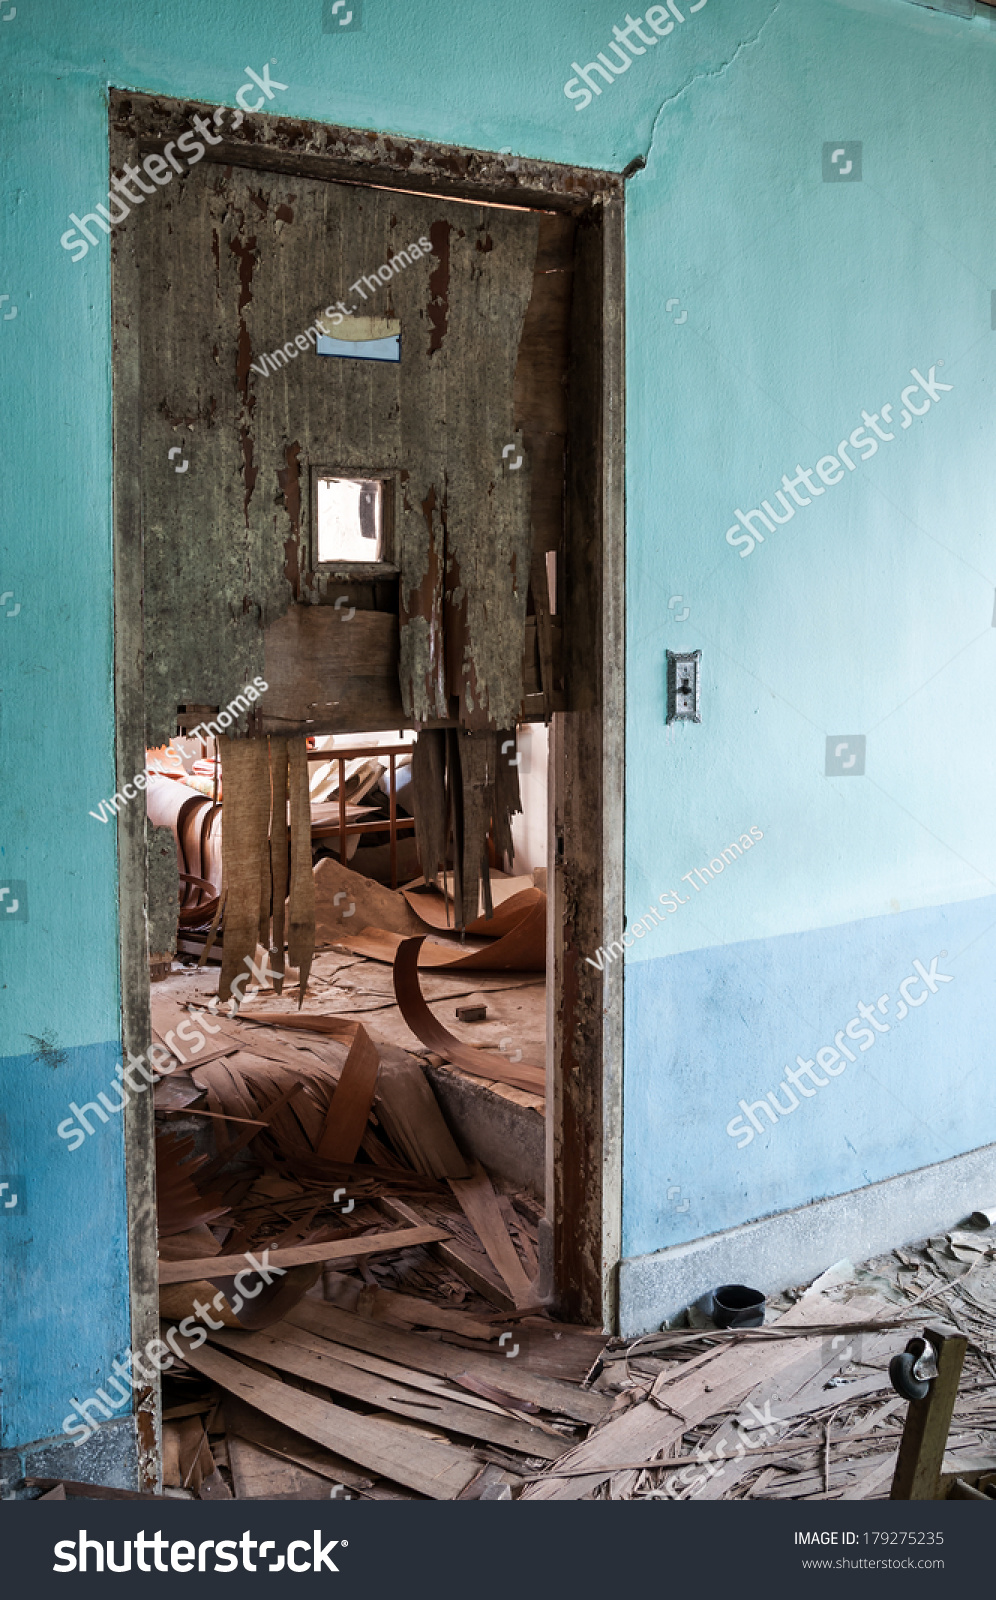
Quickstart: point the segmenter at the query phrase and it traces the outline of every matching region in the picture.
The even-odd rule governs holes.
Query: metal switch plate
[[[685,719],[700,724],[700,672],[701,650],[688,653],[678,653],[667,650],[667,723]]]

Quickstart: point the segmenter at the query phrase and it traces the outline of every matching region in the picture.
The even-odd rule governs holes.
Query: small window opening
[[[381,562],[390,560],[390,551],[386,548],[384,505],[384,482],[374,479],[357,479],[319,476],[316,487],[316,557],[319,565],[337,565],[343,562]]]

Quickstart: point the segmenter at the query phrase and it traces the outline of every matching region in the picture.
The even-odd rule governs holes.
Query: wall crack
[[[781,0],[775,0],[774,6],[755,34],[740,42],[728,60],[715,69],[697,73],[675,92],[664,98],[654,116],[649,143],[642,157],[644,167],[648,164],[653,150],[660,118],[664,111],[701,82],[725,76],[738,60],[742,53],[757,43],[778,11],[781,7]]]

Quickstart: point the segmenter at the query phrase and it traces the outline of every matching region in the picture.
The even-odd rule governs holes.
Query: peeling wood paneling
[[[532,546],[529,576],[529,605],[524,672],[524,715],[536,715],[530,697],[538,690],[541,694],[538,714],[548,720],[553,711],[564,709],[559,618],[551,615],[551,597],[546,558],[548,552],[563,556],[565,464],[568,435],[568,382],[576,220],[570,216],[545,213],[539,216],[539,237],[532,293],[519,346],[514,383],[515,425],[521,430],[524,451],[530,461]]]
[[[432,225],[429,236],[436,263],[429,280],[430,294],[430,304],[428,314],[430,326],[429,352],[430,356],[442,348],[448,325],[450,269],[450,239],[451,229],[448,223],[438,219]]]
[[[254,283],[259,263],[258,214],[245,195],[233,196],[217,169],[196,167],[122,228],[124,247],[135,249],[139,262],[141,502],[144,555],[147,742],[157,746],[175,732],[177,705],[192,702],[224,706],[263,668],[261,618],[288,605],[292,594],[281,570],[283,563],[261,514],[263,460],[257,444],[253,376],[249,371]]]
[[[472,227],[467,216],[451,236],[447,339],[434,359],[444,371],[447,429],[445,530],[446,534],[446,660],[449,695],[457,700],[459,721],[468,729],[505,728],[517,721],[522,699],[522,652],[531,543],[530,515],[531,465],[515,432],[513,387],[519,342],[532,289],[539,220],[504,212],[483,212]],[[475,248],[486,237],[492,242],[486,253]],[[517,470],[502,469],[519,459]]]
[[[539,222],[531,215],[201,164],[163,194],[162,204],[137,219],[143,253],[143,470],[150,741],[169,737],[177,703],[225,703],[263,667],[259,634],[295,601],[335,603],[308,569],[307,476],[315,466],[404,473],[395,535],[400,571],[400,679],[405,718],[416,721],[453,719],[480,730],[515,722],[522,701],[521,658],[530,552],[528,457],[517,472],[502,472],[503,447],[514,441],[513,382],[520,335],[532,290]],[[304,334],[321,308],[340,300],[401,322],[403,355],[399,365],[318,357]],[[295,725],[309,724],[314,705],[342,699],[332,691],[313,695]],[[167,454],[179,439],[190,468],[176,475]],[[263,376],[263,356],[284,348],[288,362]],[[392,257],[399,265],[386,284],[371,286],[371,277]],[[439,252],[426,256],[415,241],[427,235]],[[308,731],[342,728],[337,717]]]

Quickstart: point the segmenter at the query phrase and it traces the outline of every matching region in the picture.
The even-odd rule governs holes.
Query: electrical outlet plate
[[[667,723],[683,720],[700,723],[700,672],[701,650],[687,653],[678,653],[667,650]]]

